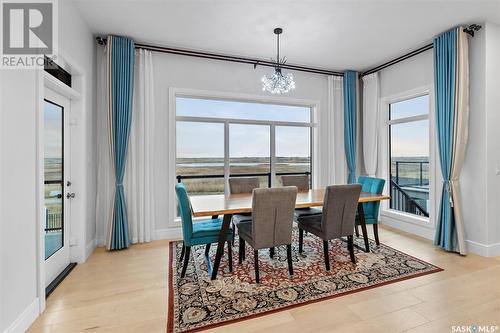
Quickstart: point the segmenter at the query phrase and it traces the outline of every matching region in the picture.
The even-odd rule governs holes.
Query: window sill
[[[390,218],[399,221],[412,224],[431,229],[434,229],[428,217],[423,217],[394,210],[390,209],[381,211],[381,216]]]

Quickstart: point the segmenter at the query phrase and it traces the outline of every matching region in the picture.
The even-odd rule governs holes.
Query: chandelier
[[[282,94],[287,93],[291,90],[295,89],[295,83],[293,79],[293,75],[288,72],[285,76],[281,70],[281,66],[286,63],[286,57],[280,58],[280,46],[279,41],[280,35],[283,31],[282,28],[275,28],[274,31],[277,37],[277,51],[276,64],[274,68],[274,73],[270,75],[264,75],[261,80],[262,82],[262,90],[269,92],[273,94]]]

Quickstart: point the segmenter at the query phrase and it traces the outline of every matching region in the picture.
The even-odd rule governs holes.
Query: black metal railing
[[[48,209],[46,212],[46,220],[45,218],[46,223],[45,227],[45,231],[53,231],[62,230],[62,213],[58,212],[54,213],[49,213]]]
[[[181,183],[183,179],[201,179],[220,178],[224,178],[224,174],[210,174],[206,175],[177,175],[176,177],[178,183]],[[267,173],[246,173],[230,174],[229,177],[267,177],[268,187],[272,187],[272,176],[271,171]],[[274,174],[277,176],[290,175],[306,175],[310,176],[312,174],[309,172],[278,172]],[[309,186],[312,187],[311,185],[312,177],[309,177],[309,182],[310,182]]]
[[[424,208],[414,199],[399,185],[395,181],[391,179],[391,208],[396,210],[405,212],[421,216],[429,217],[428,211]]]
[[[395,167],[395,173],[390,175],[392,179],[396,182],[395,183],[401,186],[425,186],[429,185],[428,168],[429,161],[394,161]],[[402,173],[401,166],[405,165],[418,165],[418,169],[417,167],[416,170],[410,170],[414,173],[416,172],[418,175],[418,177],[405,177]],[[424,177],[424,171],[428,172],[427,173],[427,177]],[[427,165],[426,169],[424,169],[424,165]],[[405,173],[409,173],[407,169]]]

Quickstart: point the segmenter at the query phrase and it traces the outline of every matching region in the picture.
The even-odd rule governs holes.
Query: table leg
[[[365,252],[369,252],[370,251],[366,225],[364,212],[363,205],[362,203],[358,203],[358,212],[359,220],[361,227],[363,235],[365,246]]]
[[[219,236],[216,254],[215,261],[212,269],[211,280],[215,280],[217,276],[217,274],[220,264],[221,259],[223,255],[224,250],[224,246],[227,238],[227,232],[229,228],[232,217],[232,214],[225,214],[223,218],[223,221],[221,229]]]

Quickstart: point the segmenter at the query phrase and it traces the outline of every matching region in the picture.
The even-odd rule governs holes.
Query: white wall
[[[470,103],[469,140],[461,180],[465,234],[469,251],[483,255],[499,255],[500,243],[500,176],[496,174],[500,163],[500,133],[498,129],[500,125],[500,96],[497,91],[500,83],[500,26],[488,23],[470,40]],[[388,98],[425,86],[434,84],[433,63],[433,51],[427,52],[380,71],[381,99]],[[434,226],[430,224],[431,230],[426,230],[404,222],[382,217],[382,222],[420,235],[432,239],[435,231]],[[441,185],[439,164],[436,159],[437,180],[434,193],[435,205],[439,205]],[[388,155],[379,154],[379,166]]]
[[[486,98],[485,102],[486,116],[486,159],[487,195],[488,209],[487,214],[488,222],[488,237],[487,241],[490,246],[489,251],[491,255],[500,255],[500,130],[500,43],[500,25],[487,23],[485,32],[486,34],[486,66],[485,70],[486,78]]]
[[[169,88],[179,88],[269,97],[268,93],[262,92],[260,80],[263,74],[272,72],[272,68],[266,67],[258,67],[254,70],[252,65],[232,63],[186,57],[157,53],[153,53],[156,113],[156,167],[155,171],[156,189],[156,205],[155,220],[156,238],[163,238],[180,237],[180,232],[171,228],[174,217],[173,210],[169,208],[169,203],[174,201],[174,189],[168,179],[175,180],[175,173],[168,173],[169,163],[169,132],[168,128],[169,118]],[[293,92],[282,97],[284,102],[288,99],[305,99],[319,102],[317,112],[319,127],[318,132],[320,136],[318,146],[322,156],[326,158],[330,151],[333,155],[333,145],[327,141],[326,117],[325,113],[328,106],[327,76],[322,75],[293,72],[297,88]],[[318,184],[323,185],[328,178],[328,174],[334,171],[326,168],[321,168],[317,177]],[[101,222],[98,226],[98,239],[101,244],[103,240],[105,227]]]
[[[24,331],[38,314],[39,309],[37,265],[38,261],[37,252],[38,245],[37,230],[37,206],[36,187],[38,182],[36,178],[37,158],[37,135],[36,118],[40,99],[44,97],[37,78],[42,74],[33,70],[0,70],[1,94],[0,135],[0,155],[2,160],[0,172],[1,231],[0,238],[0,331]],[[81,228],[83,239],[78,240],[80,249],[84,251],[86,243],[92,242],[95,237],[95,224],[93,214],[86,214],[93,211],[95,192],[95,147],[90,130],[94,127],[94,91],[95,73],[94,42],[92,34],[69,1],[59,1],[59,45],[62,56],[81,69],[85,82],[84,87],[76,87],[84,93],[81,102],[85,110],[74,117],[79,121],[75,129],[75,142],[81,150],[81,155],[88,156],[87,162],[75,165],[76,185],[81,195],[80,200],[75,200],[75,207],[83,213]]]

